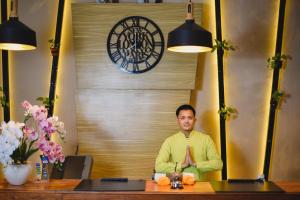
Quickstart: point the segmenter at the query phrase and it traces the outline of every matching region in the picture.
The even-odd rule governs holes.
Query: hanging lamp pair
[[[168,50],[177,52],[190,53],[196,53],[210,51],[212,47],[212,37],[211,33],[195,23],[195,21],[193,17],[191,0],[188,3],[186,19],[185,23],[175,29],[168,34],[168,41],[167,46]],[[0,49],[9,50],[31,50],[36,49],[36,35],[34,31],[21,22],[19,21],[17,13],[18,5],[18,0],[12,0],[12,4],[10,16],[8,21],[6,21],[0,25]]]

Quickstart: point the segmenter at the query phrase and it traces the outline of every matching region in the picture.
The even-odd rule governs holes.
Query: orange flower
[[[157,182],[158,185],[161,186],[169,185],[170,183],[170,179],[167,177],[160,177]]]
[[[195,181],[194,177],[193,177],[189,175],[184,175],[182,180],[183,184],[189,185],[193,185],[195,182]]]

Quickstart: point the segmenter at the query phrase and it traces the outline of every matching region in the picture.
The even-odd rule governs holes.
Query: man
[[[207,135],[193,130],[196,119],[195,116],[195,111],[193,107],[185,104],[178,107],[176,111],[177,121],[180,128],[179,132],[167,138],[162,145],[156,160],[155,168],[156,172],[166,173],[181,172],[189,172],[195,174],[195,181],[200,181],[204,179],[204,174],[207,172],[217,170],[221,170],[223,164],[216,150],[213,140]]]

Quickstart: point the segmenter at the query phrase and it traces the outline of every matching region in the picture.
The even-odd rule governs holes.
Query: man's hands
[[[181,168],[184,169],[190,166],[194,166],[195,168],[196,164],[193,159],[191,155],[190,148],[191,147],[187,146],[186,151],[185,159],[183,163],[181,164]]]

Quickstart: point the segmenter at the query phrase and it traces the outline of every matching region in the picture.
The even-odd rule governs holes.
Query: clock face
[[[164,50],[164,40],[163,35],[161,31],[157,25],[151,20],[147,18],[139,16],[131,16],[125,18],[120,21],[113,27],[108,36],[107,43],[107,50],[110,58],[120,69],[129,73],[142,73],[147,71],[151,69],[156,66],[159,62],[163,54]]]

